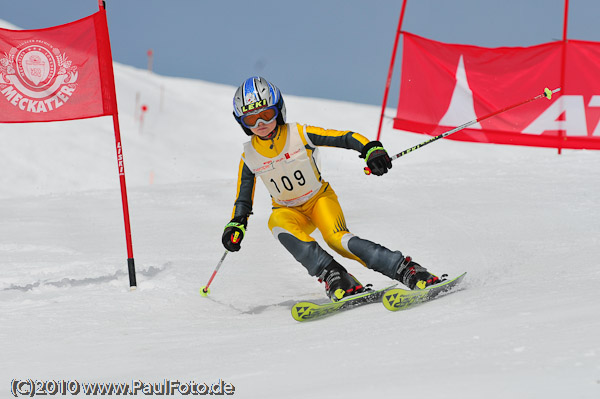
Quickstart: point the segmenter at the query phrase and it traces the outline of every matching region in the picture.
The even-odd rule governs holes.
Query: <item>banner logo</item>
[[[0,56],[0,93],[4,94],[4,99],[14,106],[24,111],[35,113],[50,112],[64,105],[77,89],[78,67],[69,60],[67,55],[43,40],[29,40],[16,47],[12,47],[9,52]]]

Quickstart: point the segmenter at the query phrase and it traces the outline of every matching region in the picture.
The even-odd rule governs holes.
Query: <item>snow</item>
[[[205,299],[199,294],[223,253],[220,238],[233,204],[239,156],[246,137],[230,115],[234,87],[193,80],[163,77],[116,63],[115,69],[138,285],[137,291],[129,291],[122,212],[111,118],[56,123],[0,125],[0,221],[0,354],[0,396],[8,397],[12,379],[75,380],[82,382],[160,382],[166,379],[212,383],[222,380],[235,386],[235,398],[271,398],[409,397],[419,395],[441,398],[600,398],[600,310],[598,257],[600,216],[600,153],[568,150],[558,157],[556,150],[475,144],[441,140],[395,161],[393,169],[384,177],[364,176],[362,162],[354,151],[323,149],[323,172],[338,194],[351,232],[405,253],[438,274],[468,272],[466,290],[405,312],[391,313],[377,303],[308,324],[292,320],[289,309],[296,300],[324,300],[324,289],[274,240],[266,226],[271,206],[265,188],[257,186],[254,214],[240,252],[228,254]],[[331,128],[355,130],[373,138],[379,115],[378,107],[286,95],[282,86],[290,120]],[[387,119],[381,138],[391,154],[426,140],[426,136],[395,131]],[[362,282],[384,287],[390,280],[336,255]],[[136,97],[149,108],[141,129],[136,111]]]
[[[20,30],[21,28],[7,21],[0,19],[0,28],[5,29],[16,30]]]

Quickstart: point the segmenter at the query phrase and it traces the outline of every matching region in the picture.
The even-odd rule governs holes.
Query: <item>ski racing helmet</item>
[[[238,88],[234,96],[233,103],[233,113],[234,117],[246,134],[250,136],[253,134],[250,129],[258,125],[259,121],[266,123],[270,123],[275,118],[278,126],[285,124],[286,116],[286,111],[285,104],[280,91],[277,87],[261,77],[254,76],[245,80]]]

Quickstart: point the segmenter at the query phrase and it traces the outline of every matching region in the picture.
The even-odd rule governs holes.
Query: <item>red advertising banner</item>
[[[93,15],[67,24],[39,30],[14,30],[0,29],[0,122],[31,122],[54,121],[87,118],[113,114],[117,113],[111,55],[105,11],[101,10]]]
[[[546,87],[552,90],[561,86],[562,59],[565,42],[553,42],[530,47],[514,47],[486,48],[466,45],[446,44],[404,32],[400,98],[393,128],[432,135],[437,135],[465,123],[542,93]],[[475,124],[449,137],[456,140],[546,147],[580,149],[600,149],[600,43],[570,40],[566,44],[566,61],[564,87],[549,100],[539,100],[511,110]]]

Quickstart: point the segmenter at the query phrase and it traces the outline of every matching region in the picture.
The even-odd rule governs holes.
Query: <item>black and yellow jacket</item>
[[[295,134],[297,128],[307,153],[312,160],[318,146],[333,147],[351,149],[361,152],[369,140],[360,134],[350,131],[340,131],[311,126],[296,124],[278,125],[276,133],[271,138],[265,139],[253,135],[250,142],[246,144],[246,149],[251,144],[251,149],[264,158],[273,159],[280,157],[288,141],[288,135]],[[239,166],[236,198],[233,211],[233,217],[250,215],[252,211],[254,193],[256,181],[256,175],[248,165],[246,161],[246,154],[243,152]],[[311,164],[316,177],[323,185],[328,184],[322,180],[320,171],[318,167],[318,161]]]

